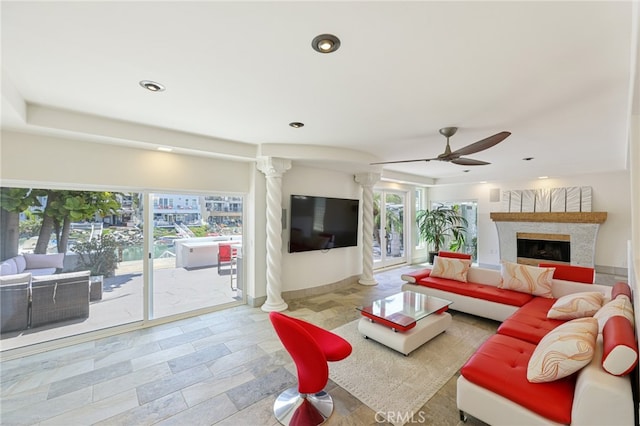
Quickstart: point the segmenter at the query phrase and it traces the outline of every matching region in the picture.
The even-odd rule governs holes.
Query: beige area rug
[[[397,352],[369,339],[365,339],[357,330],[357,320],[332,330],[352,344],[353,350],[352,354],[344,360],[329,365],[331,379],[377,413],[376,416],[389,419],[396,425],[403,425],[394,420],[410,419],[412,414],[418,415],[420,408],[455,374],[482,343],[495,332],[474,324],[458,319],[454,316],[453,322],[446,332],[436,337],[407,356]]]

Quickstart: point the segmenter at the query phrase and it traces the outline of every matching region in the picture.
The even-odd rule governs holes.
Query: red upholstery
[[[411,277],[414,279],[413,283],[418,283],[422,278],[429,277],[431,272],[431,269],[425,269],[414,272],[402,274],[404,276]]]
[[[439,251],[437,255],[437,256],[451,258],[466,259],[471,260],[472,256],[471,254],[470,254],[455,252]]]
[[[551,267],[556,268],[554,272],[553,278],[562,280],[578,282],[588,284],[593,284],[595,279],[595,269],[593,268],[573,265],[569,265],[554,263],[540,263],[538,267]]]
[[[618,282],[614,284],[614,285],[611,292],[611,298],[612,300],[616,299],[619,295],[624,295],[628,296],[631,301],[632,299],[631,289],[630,287],[627,283],[623,282]]]
[[[602,367],[609,373],[620,376],[628,374],[634,369],[638,362],[638,349],[634,332],[633,327],[627,318],[620,316],[612,316],[606,323],[603,329],[603,350]],[[614,358],[624,354],[624,359],[622,363],[627,363],[621,367],[621,361]],[[635,352],[635,360],[629,357]]]
[[[535,297],[530,294],[507,290],[498,288],[492,285],[478,284],[470,282],[464,283],[448,279],[432,277],[421,278],[416,284],[445,291],[495,302],[515,306],[521,306]]]
[[[527,366],[535,348],[534,344],[508,336],[497,334],[490,337],[471,357],[461,369],[461,373],[467,380],[508,399],[552,421],[564,424],[570,424],[576,374],[553,382],[532,384],[527,379]]]
[[[350,344],[341,337],[335,334],[302,320],[290,317],[278,312],[271,312],[269,316],[274,328],[285,348],[293,359],[297,369],[298,379],[298,391],[303,394],[314,394],[323,390],[328,381],[328,369],[327,360],[336,361],[344,358],[350,354],[352,349]]]
[[[501,324],[497,331],[500,334],[520,339],[535,344],[537,344],[547,333],[566,321],[547,318],[547,313],[556,300],[542,297],[535,297],[519,309]]]
[[[361,311],[361,314],[366,317],[377,323],[381,324],[385,326],[402,332],[410,330],[416,326],[416,321],[414,321],[409,324],[405,326],[401,325],[379,317],[369,313],[365,311]]]

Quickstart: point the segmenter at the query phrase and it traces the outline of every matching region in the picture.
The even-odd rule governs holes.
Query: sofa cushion
[[[14,274],[7,276],[0,276],[0,287],[9,286],[14,286],[17,284],[21,284],[17,287],[21,288],[25,288],[29,287],[32,278],[32,274],[27,272],[28,273]]]
[[[17,273],[21,273],[25,271],[25,269],[27,269],[25,256],[21,255],[18,255],[13,258],[16,264],[17,268]]]
[[[436,256],[434,259],[434,264],[430,276],[434,277],[450,279],[467,283],[467,274],[471,264],[471,260],[466,259],[450,258]]]
[[[570,376],[551,383],[531,384],[526,377],[528,364],[536,345],[506,335],[496,334],[487,339],[469,359],[461,369],[461,374],[469,381],[490,391],[506,398],[554,422],[565,424],[571,424],[571,414],[575,384],[575,375]]]
[[[4,261],[0,264],[0,276],[19,274],[18,269],[15,261],[13,257]]]
[[[539,263],[538,267],[551,267],[555,268],[553,276],[554,279],[558,279],[589,284],[593,284],[595,279],[595,269],[590,267],[586,267],[574,265],[568,265],[552,263]]]
[[[543,297],[552,298],[552,293],[551,288],[554,268],[543,268],[503,261],[501,265],[501,282],[499,286],[501,288],[527,293]]]
[[[627,319],[621,316],[614,316],[607,321],[603,329],[603,349],[602,366],[604,370],[611,374],[620,376],[628,374],[636,367],[638,360],[638,349],[632,325]]]
[[[551,382],[571,375],[590,363],[594,355],[598,329],[597,319],[589,317],[571,320],[559,326],[544,336],[536,347],[529,361],[527,371],[527,379],[533,383],[542,383]]]
[[[533,298],[533,295],[508,290],[500,289],[494,286],[469,282],[463,283],[457,281],[429,276],[419,280],[416,284],[432,288],[472,297],[478,298],[498,303],[514,306],[522,306]]]
[[[26,269],[32,270],[35,269],[39,269],[52,268],[56,269],[58,268],[62,269],[64,260],[64,253],[58,253],[54,254],[24,254],[24,258],[26,262]]]
[[[471,260],[473,255],[464,253],[457,252],[439,251],[437,255],[437,256],[442,257],[450,258],[465,259]]]
[[[630,286],[627,283],[623,282],[618,282],[614,284],[614,285],[611,292],[611,299],[615,299],[619,296],[624,295],[622,296],[626,296],[631,300],[632,295]]]
[[[547,315],[548,318],[564,320],[568,320],[590,316],[593,316],[602,306],[604,299],[604,295],[599,292],[582,292],[567,295],[560,297],[552,306]]]
[[[594,318],[598,321],[599,327],[599,331],[602,332],[607,321],[614,316],[622,316],[628,319],[632,326],[634,325],[634,317],[633,308],[630,300],[626,297],[619,297],[605,304],[599,311],[594,314]]]
[[[556,300],[538,297],[535,297],[519,309],[499,326],[497,332],[501,334],[524,340],[533,344],[537,344],[549,332],[565,322],[561,320],[548,318],[547,313]]]

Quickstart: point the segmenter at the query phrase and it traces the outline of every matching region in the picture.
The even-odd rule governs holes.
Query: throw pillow
[[[445,278],[467,283],[467,274],[471,264],[471,260],[464,259],[450,258],[436,256],[434,259],[434,264],[430,274],[431,277]]]
[[[553,298],[551,288],[553,274],[556,268],[543,268],[503,261],[501,267],[501,282],[498,287],[544,297],[549,298]]]
[[[617,298],[607,303],[599,310],[594,314],[594,318],[598,321],[599,328],[599,332],[602,332],[607,321],[614,316],[622,316],[628,319],[632,326],[634,325],[634,316],[632,304],[628,297],[617,297]]]
[[[541,383],[554,381],[573,374],[591,362],[594,355],[596,341],[598,333],[598,323],[594,318],[588,317],[572,320],[557,327],[544,336],[536,347],[529,361],[527,371],[527,379],[533,383]]]
[[[621,316],[614,316],[607,321],[603,329],[603,349],[602,366],[604,370],[613,375],[619,376],[629,374],[635,367],[638,361],[638,351],[634,331],[630,322],[625,318]]]
[[[603,306],[604,294],[597,292],[581,292],[579,293],[570,294],[560,297],[553,305],[547,314],[547,318],[563,320],[568,320],[585,317],[592,316]]]

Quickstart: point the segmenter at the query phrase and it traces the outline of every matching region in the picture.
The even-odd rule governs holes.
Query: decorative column
[[[266,271],[267,279],[266,286],[267,298],[261,309],[266,312],[287,310],[288,306],[281,297],[282,289],[281,277],[282,245],[282,176],[284,172],[291,168],[291,160],[277,158],[265,157],[258,160],[257,167],[266,177],[266,229],[267,233],[266,240]]]
[[[381,175],[378,173],[361,173],[354,176],[356,182],[362,186],[363,190],[363,268],[363,272],[358,282],[363,285],[378,285],[373,275],[373,194],[373,187],[380,179]]]

